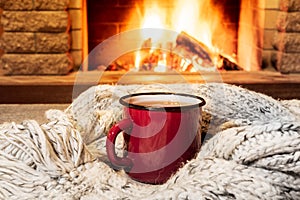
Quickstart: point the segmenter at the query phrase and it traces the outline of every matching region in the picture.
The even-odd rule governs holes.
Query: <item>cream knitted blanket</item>
[[[118,86],[102,85],[93,87],[81,94],[66,111],[52,110],[45,112],[49,122],[44,124],[39,124],[33,120],[25,121],[21,124],[11,123],[0,124],[0,199],[7,199],[181,199],[300,199],[300,100],[279,101],[264,95],[235,86],[218,83],[210,84],[200,84],[140,85]],[[105,153],[105,135],[111,126],[117,121],[121,119],[123,109],[117,100],[123,95],[136,92],[159,91],[174,91],[194,94],[204,97],[208,103],[203,107],[203,132],[206,136],[198,156],[189,162],[164,184],[160,185],[148,185],[131,180],[123,171],[115,171],[110,166]],[[119,151],[122,150],[122,139],[119,139]]]

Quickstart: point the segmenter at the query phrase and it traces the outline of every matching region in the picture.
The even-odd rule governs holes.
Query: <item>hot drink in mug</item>
[[[188,94],[174,93],[135,93],[137,94],[127,95],[120,98],[120,102],[124,107],[124,119],[114,125],[110,130],[107,137],[106,145],[107,155],[113,166],[124,169],[129,176],[134,179],[145,183],[160,184],[165,182],[187,161],[195,157],[199,151],[201,144],[201,128],[202,108],[205,104],[205,100],[200,97]],[[116,139],[119,134],[123,134],[124,140],[126,144],[126,152],[123,157],[118,157],[115,151],[115,145]]]

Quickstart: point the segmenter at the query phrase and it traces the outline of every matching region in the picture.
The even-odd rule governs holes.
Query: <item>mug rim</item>
[[[179,111],[193,108],[205,106],[206,102],[202,97],[190,94],[183,93],[163,92],[144,92],[142,93],[135,93],[122,96],[119,100],[120,104],[129,108],[139,109],[140,110],[159,111]],[[179,105],[167,107],[162,106],[158,107],[153,107],[155,106],[150,107],[144,106],[126,102],[125,99],[127,99],[136,96],[141,96],[144,95],[173,95],[189,97],[194,98],[200,100],[200,103],[197,103],[189,105]]]

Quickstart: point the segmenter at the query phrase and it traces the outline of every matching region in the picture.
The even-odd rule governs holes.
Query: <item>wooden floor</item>
[[[49,122],[48,121],[45,114],[47,110],[52,109],[54,109],[63,111],[71,104],[0,104],[0,124],[4,123],[5,122],[11,122],[20,123],[24,121],[25,120],[35,120],[40,124],[45,123]]]
[[[251,72],[239,71],[213,72],[193,73],[184,73],[180,74],[174,73],[164,73],[142,72],[135,73],[115,72],[104,72],[94,71],[92,72],[80,72],[74,73],[64,76],[0,76],[0,103],[71,103],[73,98],[75,98],[83,91],[92,86],[99,84],[144,84],[159,83],[163,84],[176,83],[199,83],[220,82],[237,85],[281,99],[291,99],[295,98],[300,99],[300,74],[282,74],[278,72],[262,71]]]

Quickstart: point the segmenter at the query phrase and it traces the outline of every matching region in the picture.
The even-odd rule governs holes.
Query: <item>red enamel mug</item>
[[[114,125],[110,130],[107,136],[106,145],[106,149],[108,157],[112,165],[117,168],[123,168],[130,177],[135,180],[146,183],[157,184],[165,183],[173,174],[189,160],[195,157],[199,151],[201,144],[201,131],[202,108],[205,104],[205,100],[201,97],[188,94],[176,93],[164,93],[158,92],[156,93],[137,93],[121,97],[119,101],[124,107],[124,119]],[[115,145],[116,139],[119,134],[123,134],[125,145],[124,155],[120,157],[116,154]]]

